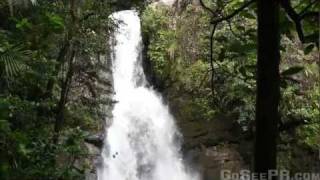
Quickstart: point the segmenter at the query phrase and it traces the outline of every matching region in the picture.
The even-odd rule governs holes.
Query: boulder
[[[100,133],[100,134],[91,135],[85,138],[85,142],[86,142],[95,146],[100,149],[102,149],[104,142],[104,133]]]

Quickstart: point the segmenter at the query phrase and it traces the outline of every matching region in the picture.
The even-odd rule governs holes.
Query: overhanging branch
[[[257,0],[251,0],[244,3],[244,4],[237,9],[235,10],[231,13],[225,16],[214,19],[211,22],[211,24],[215,24],[223,21],[226,21],[232,18],[246,8],[256,1]],[[216,12],[215,11],[204,4],[203,0],[200,0],[200,3],[202,7],[213,15],[215,15],[218,13]]]
[[[204,4],[203,0],[200,0],[200,3],[202,7],[213,15],[216,14],[215,11],[210,8]]]
[[[251,0],[247,2],[246,2],[240,7],[234,11],[230,14],[225,16],[214,19],[212,19],[210,23],[213,25],[210,36],[210,57],[211,75],[211,87],[212,95],[214,95],[214,65],[213,61],[214,61],[213,53],[214,35],[217,27],[220,22],[227,21],[231,19],[243,10],[255,2],[255,0]],[[212,15],[212,17],[217,16],[221,13],[220,12],[219,10],[215,11],[204,4],[203,0],[200,0],[200,3],[202,7]]]
[[[313,12],[315,11],[308,12],[306,11],[310,8],[311,8],[315,1],[311,2],[306,8],[299,13],[296,12],[292,6],[290,0],[281,0],[280,2],[282,7],[285,11],[291,20],[294,22],[298,36],[301,42],[304,43],[306,42],[307,38],[304,34],[302,24],[302,20],[308,17],[314,17],[319,18],[319,12]]]
[[[281,5],[282,7],[285,11],[295,24],[296,30],[298,34],[298,36],[301,42],[304,43],[305,41],[303,30],[301,22],[301,19],[299,15],[293,8],[289,0],[281,0]]]
[[[231,13],[230,14],[220,18],[214,19],[211,21],[211,24],[215,24],[223,21],[226,21],[232,18],[242,11],[243,10],[255,2],[255,0],[251,0],[247,2],[246,2],[241,6],[237,9],[235,10]]]
[[[301,16],[307,12],[317,1],[318,0],[313,0],[315,1],[311,1],[299,14]]]

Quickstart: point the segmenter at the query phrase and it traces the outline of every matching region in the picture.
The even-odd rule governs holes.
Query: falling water
[[[167,106],[163,104],[161,97],[153,90],[147,86],[141,60],[141,45],[142,41],[141,37],[140,22],[137,12],[129,10],[130,11],[121,11],[113,14],[112,17],[120,22],[118,30],[114,36],[116,43],[114,47],[113,66],[113,72],[115,96],[116,103],[113,112],[113,121],[111,127],[108,128],[105,142],[105,146],[102,153],[103,159],[103,166],[99,171],[98,180],[196,180],[197,178],[187,171],[185,166],[179,153],[179,134],[175,125],[173,117],[170,114]]]

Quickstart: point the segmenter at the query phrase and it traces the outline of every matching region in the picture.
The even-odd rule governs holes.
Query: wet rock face
[[[199,163],[202,167],[201,172],[202,170],[203,180],[220,179],[220,174],[222,170],[229,170],[232,172],[238,172],[245,167],[242,158],[237,150],[237,145],[231,145],[225,144],[227,145],[223,145],[208,147],[202,147],[204,148],[200,151],[199,158]]]
[[[120,10],[121,9],[126,10],[124,9],[128,9],[130,8],[131,0],[110,0],[111,5],[112,4]]]
[[[221,175],[222,170],[227,170],[233,172],[238,172],[243,169],[249,169],[249,166],[245,162],[239,152],[239,145],[235,144],[219,144],[221,145],[207,147],[203,145],[199,148],[195,148],[188,150],[185,154],[185,160],[193,167],[198,167],[197,171],[198,171],[202,179],[200,180],[208,180],[221,179],[220,175]]]
[[[237,172],[242,169],[249,167],[242,156],[242,149],[243,143],[238,141],[232,133],[233,125],[223,121],[216,120],[211,122],[187,122],[179,121],[180,130],[184,136],[184,144],[183,146],[184,154],[187,160],[196,167],[199,167],[199,171],[202,176],[204,180],[220,179],[220,174],[221,170],[229,170],[233,172]]]
[[[102,112],[101,117],[102,127],[96,132],[91,132],[91,134],[85,138],[84,147],[87,149],[89,157],[82,160],[84,161],[78,164],[82,165],[84,164],[87,166],[85,174],[85,180],[97,180],[97,170],[102,164],[101,150],[102,150],[104,143],[105,130],[111,123],[113,106],[115,102],[112,100],[114,95],[113,86],[113,79],[111,67],[112,67],[111,56],[100,55],[98,60],[99,66],[103,67],[98,73],[97,71],[99,81],[98,79],[97,85],[99,94],[98,94],[97,98],[99,98],[102,103],[100,106],[100,111]]]
[[[85,143],[85,145],[88,151],[89,157],[87,160],[88,162],[88,167],[85,173],[85,179],[88,180],[97,180],[97,168],[100,167],[102,158],[101,159],[100,153],[101,155],[101,148],[98,147],[90,143]]]
[[[87,173],[86,180],[97,180],[97,174],[95,173],[89,173],[88,175]]]
[[[228,170],[232,172],[238,172],[242,169],[248,169],[249,167],[252,150],[252,142],[245,142],[240,137],[241,130],[238,124],[232,119],[234,118],[224,115],[217,115],[215,119],[208,120],[200,119],[191,116],[182,111],[183,107],[186,103],[187,98],[182,100],[180,96],[180,99],[169,99],[171,110],[175,117],[176,121],[181,133],[183,134],[183,150],[185,159],[191,166],[198,167],[203,180],[207,180],[220,179],[220,174],[222,170]]]

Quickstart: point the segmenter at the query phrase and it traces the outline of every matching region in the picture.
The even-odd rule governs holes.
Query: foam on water
[[[134,11],[129,10],[127,11],[121,11],[113,14],[112,17],[120,22],[119,27],[114,36],[116,43],[114,47],[113,66],[113,73],[115,94],[114,98],[117,102],[113,110],[113,121],[111,126],[107,130],[104,149],[102,153],[103,161],[103,166],[98,172],[98,180],[197,180],[198,178],[187,171],[179,152],[179,140],[180,136],[175,124],[174,119],[170,113],[167,106],[163,103],[160,95],[156,93],[153,89],[148,87],[143,70],[141,56],[142,42],[139,15]]]

